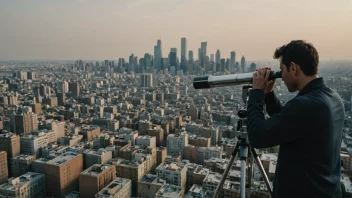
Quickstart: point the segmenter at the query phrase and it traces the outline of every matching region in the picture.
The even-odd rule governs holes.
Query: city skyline
[[[37,0],[29,2],[3,1],[0,10],[0,24],[2,28],[0,35],[0,60],[73,60],[80,59],[93,60],[116,59],[120,57],[126,58],[131,54],[141,57],[146,53],[153,54],[155,44],[158,39],[163,41],[162,53],[164,57],[169,53],[170,48],[177,48],[181,53],[181,38],[187,38],[187,51],[192,50],[195,54],[195,58],[202,41],[207,43],[207,55],[214,54],[218,48],[225,57],[230,57],[230,51],[236,51],[236,57],[244,56],[249,60],[271,60],[275,49],[292,40],[303,39],[312,43],[318,50],[321,60],[339,59],[352,60],[351,52],[352,46],[346,43],[352,43],[352,27],[350,22],[352,3],[346,0],[342,0],[338,4],[329,1],[309,2],[298,1],[292,2],[284,1],[250,2],[231,1],[225,0],[217,5],[208,0],[195,0],[186,2],[178,0],[164,1],[157,0],[143,1],[89,1],[71,1],[49,2]]]

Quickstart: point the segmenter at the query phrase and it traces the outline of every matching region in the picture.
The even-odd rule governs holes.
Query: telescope
[[[239,73],[237,74],[226,75],[216,76],[211,75],[207,76],[201,76],[195,77],[193,81],[193,85],[195,89],[205,89],[218,87],[229,86],[237,85],[252,84],[253,77],[253,73]],[[269,80],[273,80],[277,78],[281,78],[282,76],[282,71],[278,71],[278,72],[271,71],[270,73]]]

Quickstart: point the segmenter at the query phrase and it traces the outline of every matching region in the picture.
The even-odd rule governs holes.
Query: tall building
[[[80,94],[80,87],[78,82],[70,82],[69,85],[69,91],[71,91],[72,96],[75,97],[79,96]]]
[[[42,108],[41,103],[34,103],[36,104],[31,104],[32,110],[35,114],[40,115],[42,114]]]
[[[181,62],[186,60],[187,45],[187,39],[185,38],[181,38]]]
[[[0,184],[2,184],[6,182],[8,178],[8,169],[7,156],[7,152],[5,151],[0,151]]]
[[[27,74],[27,79],[31,80],[35,80],[36,78],[36,73],[31,71],[28,71]]]
[[[84,164],[84,168],[88,168],[93,165],[96,164],[104,164],[108,162],[108,161],[112,159],[112,151],[110,151],[106,150],[102,148],[98,150],[92,150],[85,152],[84,151],[85,157]]]
[[[221,57],[219,48],[216,52],[215,58],[215,62],[216,64],[220,64]]]
[[[20,136],[13,133],[3,133],[1,134],[0,135],[0,151],[6,151],[9,159],[15,157],[20,154]]]
[[[32,162],[36,159],[35,156],[31,155],[22,155],[24,154],[17,156],[12,159],[11,160],[11,171],[12,177],[17,177],[30,171],[31,170],[31,166]]]
[[[245,73],[246,71],[246,63],[245,58],[246,57],[242,56],[241,61],[241,73]]]
[[[46,179],[46,191],[48,197],[63,198],[65,194],[66,194],[75,190],[78,190],[79,175],[83,170],[83,158],[82,154],[79,154],[71,152],[64,155],[59,156],[45,163],[44,168]]]
[[[46,128],[55,132],[56,133],[56,137],[59,138],[64,137],[65,135],[65,122],[61,122],[52,120],[53,121],[47,122],[46,127]]]
[[[60,81],[59,83],[58,81],[57,92],[60,93],[68,93],[69,89],[69,85],[67,81]]]
[[[100,191],[95,195],[95,198],[128,198],[132,197],[132,184],[130,179],[128,179],[117,177],[117,178],[110,183],[110,184]]]
[[[65,93],[57,93],[56,97],[57,95],[57,100],[58,106],[64,106],[66,100],[66,96]]]
[[[198,118],[198,108],[194,106],[191,106],[189,109],[189,115],[191,116],[191,120],[194,121],[196,121]]]
[[[222,72],[225,72],[226,59],[224,58],[223,57],[220,61],[220,69],[221,67],[220,71]]]
[[[236,52],[235,51],[231,51],[230,56],[230,72],[234,72],[233,71],[235,67],[236,59]]]
[[[23,71],[20,71],[16,73],[16,77],[20,79],[21,80],[27,80],[27,72]]]
[[[166,181],[166,183],[173,185],[179,186],[183,188],[186,186],[186,182],[187,164],[179,163],[175,163],[173,162],[169,164],[160,164],[156,169],[156,171],[158,179],[161,179]]]
[[[251,63],[250,67],[249,72],[255,72],[256,70],[256,64],[255,63]]]
[[[175,66],[176,68],[177,64],[177,52],[173,51],[170,51],[169,55],[170,65],[171,66]]]
[[[11,118],[12,130],[13,128],[14,133],[19,134],[28,133],[38,130],[38,125],[37,114],[33,113],[21,113],[23,114],[16,115],[12,115]]]
[[[37,133],[31,134],[25,134],[20,137],[21,153],[22,154],[32,155],[36,155],[36,157],[39,157],[39,149],[45,147],[50,143],[54,143],[57,141],[56,132],[53,131],[43,130]]]
[[[149,198],[154,198],[156,193],[157,193],[162,186],[166,184],[166,182],[157,178],[157,175],[148,174],[144,176],[143,177],[142,179],[138,181],[138,197]]]
[[[188,54],[188,62],[189,64],[193,64],[194,62],[194,57],[193,52],[191,49]]]
[[[140,77],[140,81],[141,87],[153,87],[153,83],[152,74],[148,73],[149,74],[141,74]]]
[[[152,63],[153,59],[152,55],[148,54],[150,53],[145,53],[144,58],[144,64],[145,70],[146,68],[149,73],[148,68],[149,70],[152,66]]]
[[[103,165],[99,165],[97,164],[92,166],[80,173],[79,180],[80,197],[91,198],[95,198],[95,194],[97,193],[111,183],[116,177],[116,166],[117,165],[108,163]]]
[[[154,69],[156,69],[158,71],[162,69],[161,67],[162,63],[161,64],[162,54],[162,43],[160,39],[159,41],[158,39],[156,47],[155,45],[154,48],[154,59],[153,63],[154,65]]]
[[[7,183],[0,185],[0,197],[24,198],[42,198],[46,197],[45,190],[45,175],[40,173],[30,172],[28,172],[16,178],[13,178],[9,179],[8,183]]]
[[[207,42],[201,42],[201,48],[200,63],[201,67],[205,67],[206,58],[207,54],[207,48],[206,50],[207,46]]]
[[[211,62],[215,62],[215,55],[213,54],[210,55],[210,60]]]
[[[51,92],[51,87],[43,85],[41,85],[39,89],[40,91],[40,95],[44,97],[45,96],[50,96]]]
[[[184,152],[184,148],[187,144],[188,146],[188,133],[186,132],[181,132],[181,133],[177,135],[175,134],[169,134],[167,137],[167,151],[168,155],[177,154],[181,154],[182,157]]]

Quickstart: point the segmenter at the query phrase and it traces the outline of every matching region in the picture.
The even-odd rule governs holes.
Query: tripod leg
[[[270,183],[267,175],[265,171],[258,155],[255,149],[253,147],[251,150],[257,165],[260,171],[265,183],[268,190],[271,196],[272,197],[273,197],[273,193],[272,188],[270,185]]]
[[[247,198],[250,198],[252,184],[253,168],[253,160],[254,162],[253,156],[251,152],[251,147],[252,146],[248,145],[248,156],[247,160],[248,166],[247,185],[246,187],[247,191],[246,190],[247,196]]]
[[[243,145],[241,145],[240,152],[241,166],[241,170],[240,187],[240,198],[245,198],[246,186],[246,162],[248,154],[247,145],[245,144]]]
[[[218,198],[219,195],[221,190],[223,187],[224,181],[225,181],[228,174],[231,168],[236,157],[236,155],[239,151],[239,149],[240,143],[238,143],[240,142],[236,143],[235,149],[233,151],[229,160],[229,162],[227,166],[219,183],[214,193],[213,198]]]

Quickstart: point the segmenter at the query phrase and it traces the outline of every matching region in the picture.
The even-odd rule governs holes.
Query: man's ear
[[[295,76],[298,76],[300,68],[299,65],[295,64],[297,63],[291,62],[290,63],[290,68],[291,72],[293,72]]]

